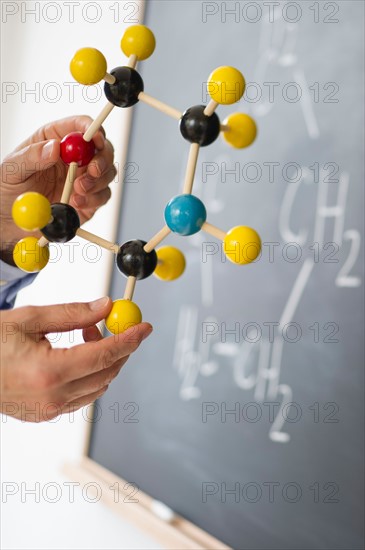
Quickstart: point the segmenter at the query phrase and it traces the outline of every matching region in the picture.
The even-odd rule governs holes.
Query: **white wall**
[[[74,86],[74,99],[70,94],[70,86],[73,81],[68,68],[70,60],[77,49],[87,45],[97,47],[107,57],[109,69],[123,63],[125,58],[118,46],[124,29],[141,15],[141,6],[136,2],[61,2],[14,2],[1,2],[2,20],[2,158],[43,123],[74,114],[88,114],[94,118],[106,102],[104,94],[97,103],[84,100],[82,86]],[[157,543],[112,513],[101,503],[87,503],[80,490],[75,491],[74,503],[70,502],[68,482],[59,471],[66,461],[77,461],[81,454],[87,415],[85,410],[71,417],[62,417],[53,422],[36,425],[1,417],[2,509],[2,536],[1,547],[5,549],[104,549],[160,548]],[[100,260],[94,263],[85,259],[85,241],[79,241],[74,263],[70,263],[68,247],[58,247],[59,260],[48,265],[32,286],[20,293],[16,306],[32,303],[40,305],[93,299],[107,294],[112,257],[104,251]],[[115,238],[121,178],[112,184],[113,199],[85,228],[110,240]],[[122,160],[124,112],[116,108],[104,125],[116,151],[116,161]],[[70,337],[66,335],[54,344],[58,346],[71,346]],[[80,342],[80,335],[76,333],[73,344]],[[74,21],[70,23],[71,7],[74,11]],[[36,489],[36,495],[26,493],[31,488]],[[36,8],[37,15],[29,13]],[[6,496],[4,490],[13,493]],[[59,498],[58,503],[50,501]]]

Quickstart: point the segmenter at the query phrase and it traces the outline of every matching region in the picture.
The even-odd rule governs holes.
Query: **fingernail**
[[[95,163],[95,168],[97,171],[98,176],[96,177],[100,177],[104,171],[106,169],[107,165],[105,158],[103,156],[99,156],[98,160]]]
[[[81,195],[74,195],[73,199],[77,207],[81,207],[85,206],[87,201],[85,197]]]
[[[144,333],[142,339],[142,341],[149,337],[150,335],[153,331],[153,327],[151,325]]]
[[[91,177],[95,179],[96,178],[100,178],[106,166],[103,157],[98,157],[100,158],[91,161],[88,166],[87,170],[87,174]]]
[[[49,160],[52,154],[54,146],[55,140],[50,140],[43,148],[41,157],[43,161]]]
[[[92,311],[94,311],[102,309],[106,306],[109,301],[109,297],[104,297],[97,300],[93,301],[89,303],[89,306]]]

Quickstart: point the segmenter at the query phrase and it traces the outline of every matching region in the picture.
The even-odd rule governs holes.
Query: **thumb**
[[[52,140],[43,141],[29,145],[19,151],[15,151],[6,157],[3,162],[2,167],[2,181],[6,183],[13,184],[21,183],[37,172],[42,171],[54,165],[60,158],[60,142],[54,139]]]
[[[26,308],[19,308],[24,310],[21,315],[24,322],[25,331],[32,334],[46,334],[52,332],[68,332],[76,329],[80,329],[94,325],[106,317],[112,309],[112,301],[108,296],[92,302],[84,303],[75,303],[47,306],[38,306]]]

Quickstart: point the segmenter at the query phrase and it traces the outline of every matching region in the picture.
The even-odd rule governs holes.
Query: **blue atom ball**
[[[188,194],[184,194],[172,198],[167,205],[165,209],[165,221],[170,230],[183,236],[191,235],[198,232],[206,220],[207,215],[205,207],[202,201],[195,196]]]

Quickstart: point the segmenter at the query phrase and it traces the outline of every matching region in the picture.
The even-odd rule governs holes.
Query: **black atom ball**
[[[51,214],[54,220],[41,229],[42,234],[51,242],[64,243],[69,241],[75,237],[76,233],[80,226],[80,222],[79,217],[75,209],[71,205],[60,203],[51,204]]]
[[[116,106],[123,107],[123,108],[132,106],[138,102],[138,96],[140,92],[144,90],[144,83],[139,73],[135,70],[131,68],[122,66],[124,67],[118,67],[112,70],[111,73],[116,79],[114,84],[105,83],[104,87],[105,95],[110,102]]]
[[[121,246],[119,252],[116,257],[117,268],[126,276],[133,276],[139,279],[143,279],[151,275],[154,271],[157,265],[157,255],[155,251],[156,250],[146,253],[143,248],[146,244],[146,242],[141,240],[133,240],[125,243]]]
[[[220,133],[220,122],[218,116],[214,112],[210,117],[204,114],[205,105],[198,105],[189,108],[184,112],[182,117],[180,120],[180,130],[183,137],[191,143],[197,143],[201,146],[207,146],[214,142]]]

